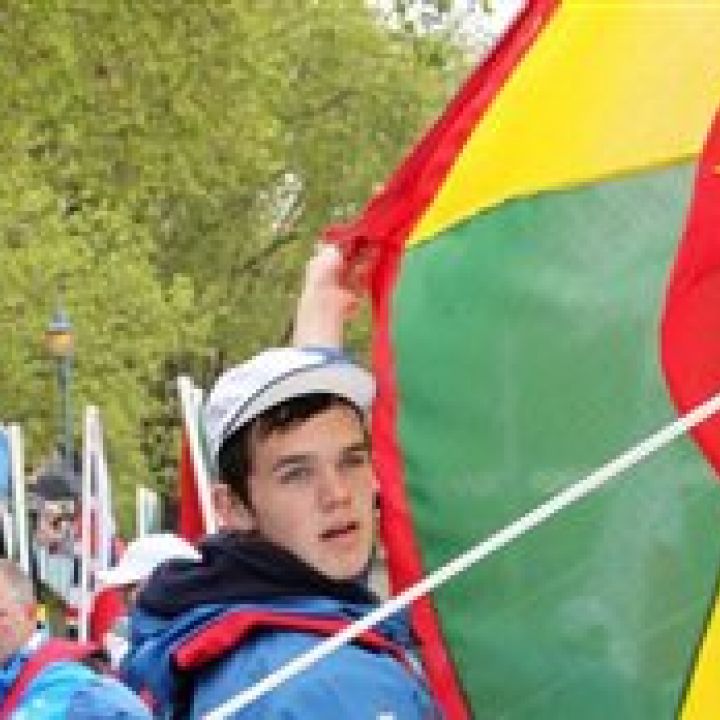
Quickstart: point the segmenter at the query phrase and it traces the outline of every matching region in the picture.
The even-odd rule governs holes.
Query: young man
[[[200,718],[370,610],[378,603],[365,581],[372,551],[375,480],[371,463],[366,417],[374,391],[372,377],[333,348],[282,348],[267,351],[222,375],[209,395],[205,410],[210,453],[219,473],[213,496],[222,531],[204,542],[201,564],[171,563],[160,568],[140,595],[131,624],[131,653],[125,669],[132,685],[149,689],[157,700],[159,712]],[[241,718],[423,719],[439,717],[414,658],[408,626],[403,616],[391,619],[239,712]],[[304,293],[299,306],[295,341],[316,339],[337,344],[339,327],[353,297],[339,283],[339,260],[324,259],[310,264]]]
[[[0,563],[0,719],[11,718],[15,720],[92,720],[149,720],[150,716],[146,708],[136,696],[114,679],[100,676],[82,662],[91,658],[93,648],[66,641],[49,639],[44,631],[38,630],[35,618],[36,610],[31,581],[11,561],[2,559]]]

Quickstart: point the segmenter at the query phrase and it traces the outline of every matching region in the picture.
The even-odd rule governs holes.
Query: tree
[[[0,181],[0,259],[5,275],[0,314],[0,329],[12,330],[0,349],[0,417],[17,418],[27,427],[31,462],[47,451],[53,432],[52,369],[39,344],[59,286],[78,333],[75,401],[99,404],[108,428],[112,473],[123,489],[119,494],[128,518],[133,484],[158,470],[141,438],[167,410],[162,391],[169,366],[197,372],[208,355],[234,360],[280,339],[290,317],[301,267],[323,225],[356,211],[398,160],[417,132],[439,108],[463,69],[456,52],[441,40],[394,32],[376,21],[362,0],[259,2],[252,0],[136,2],[112,0],[23,3],[7,3],[2,19],[7,31],[0,38],[0,81],[3,87],[4,121],[0,131],[0,158],[6,171]]]
[[[2,416],[21,422],[26,432],[29,457],[34,460],[50,450],[53,436],[59,433],[57,390],[52,363],[43,346],[43,336],[60,288],[64,288],[63,304],[70,308],[77,338],[73,389],[76,417],[87,402],[100,405],[108,437],[108,445],[117,498],[126,525],[132,513],[135,482],[149,483],[148,458],[142,453],[140,432],[145,418],[153,416],[158,401],[146,392],[168,355],[186,346],[202,349],[207,341],[209,321],[196,315],[192,282],[178,274],[164,287],[151,261],[152,244],[121,216],[105,208],[78,211],[69,217],[58,207],[56,195],[37,178],[22,174],[26,167],[17,166],[0,180],[0,229],[5,241],[0,247],[0,267],[4,268],[0,312],[0,333],[3,338],[0,389]]]

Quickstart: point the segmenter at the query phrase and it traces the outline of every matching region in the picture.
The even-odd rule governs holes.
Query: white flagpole
[[[90,605],[91,523],[91,516],[93,499],[92,486],[92,468],[94,451],[93,442],[94,413],[97,409],[92,406],[86,406],[84,416],[82,478],[81,513],[81,557],[79,618],[79,639],[82,643],[88,640]]]
[[[102,423],[100,419],[99,410],[95,409],[93,416],[94,433],[94,450],[97,474],[97,503],[96,514],[98,529],[98,569],[108,569],[111,565],[112,543],[114,531],[114,522],[113,518],[111,485],[104,448]]]
[[[2,524],[5,548],[5,554],[6,558],[11,560],[14,559],[14,533],[12,516],[7,508],[3,505],[1,510],[2,514]]]
[[[13,519],[10,510],[10,505],[12,493],[13,476],[11,462],[11,450],[10,445],[9,432],[7,428],[0,424],[0,437],[5,439],[4,444],[7,450],[7,469],[8,475],[6,479],[0,478],[0,482],[7,481],[7,492],[0,502],[0,511],[2,519],[2,528],[4,544],[5,558],[12,560],[14,557],[14,536]]]
[[[159,531],[162,522],[160,504],[158,493],[142,485],[136,486],[136,535],[139,537]]]
[[[161,526],[160,507],[160,503],[158,495],[153,489],[146,488],[146,520],[149,534],[150,533],[158,532]]]
[[[202,399],[202,394],[200,390],[194,387],[192,380],[186,376],[180,376],[177,381],[184,423],[188,436],[202,514],[205,532],[211,534],[217,532],[217,523],[212,504],[210,479],[201,442],[198,416]]]
[[[24,451],[22,434],[20,426],[12,423],[8,428],[8,435],[10,447],[13,497],[13,508],[20,567],[29,577],[31,572],[29,542],[27,517],[25,475],[24,468]]]
[[[720,392],[697,407],[607,463],[589,475],[559,493],[441,567],[428,576],[338,633],[318,644],[252,686],[242,691],[205,716],[203,720],[225,720],[234,714],[356,638],[363,633],[410,604],[531,530],[561,511],[599,488],[613,478],[646,458],[720,411]]]
[[[135,527],[136,537],[143,537],[146,533],[147,524],[145,514],[145,509],[146,505],[145,500],[145,488],[141,485],[137,485],[136,488],[135,498],[136,502],[136,520]]]

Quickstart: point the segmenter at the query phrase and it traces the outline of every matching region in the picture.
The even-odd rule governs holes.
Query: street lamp
[[[55,359],[57,364],[58,380],[61,398],[61,415],[64,438],[63,446],[63,463],[65,474],[69,487],[73,486],[74,467],[73,432],[71,394],[71,376],[74,345],[74,336],[72,324],[63,308],[58,308],[46,330],[45,337],[46,345],[50,353]]]

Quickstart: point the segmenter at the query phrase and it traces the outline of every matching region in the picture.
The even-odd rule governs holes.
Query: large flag
[[[673,397],[681,410],[685,410],[720,387],[720,252],[720,112],[716,118],[698,169],[695,194],[668,290],[662,328],[662,359]],[[688,684],[681,715],[682,720],[702,720],[720,715],[720,592],[715,602]],[[699,444],[716,470],[720,471],[720,417],[699,426],[695,434]]]
[[[375,324],[373,359],[380,395],[373,417],[376,462],[382,487],[382,524],[393,588],[401,589],[650,434],[675,416],[660,363],[660,321],[669,278],[691,195],[696,162],[720,98],[720,6],[713,2],[531,0],[511,31],[355,223],[330,233],[338,242],[379,245],[383,256],[372,281]],[[720,493],[711,468],[691,441],[683,440],[450,583],[414,608],[413,620],[431,682],[449,716],[512,720],[548,718],[651,719],[673,717],[679,707],[720,569]],[[665,339],[683,344],[694,331],[683,324],[702,310],[719,318],[716,283],[713,292],[695,294],[678,326],[669,308]],[[675,398],[683,407],[718,389],[704,383]],[[677,293],[693,279],[682,270],[673,275]],[[720,363],[715,323],[714,357],[703,362]]]

